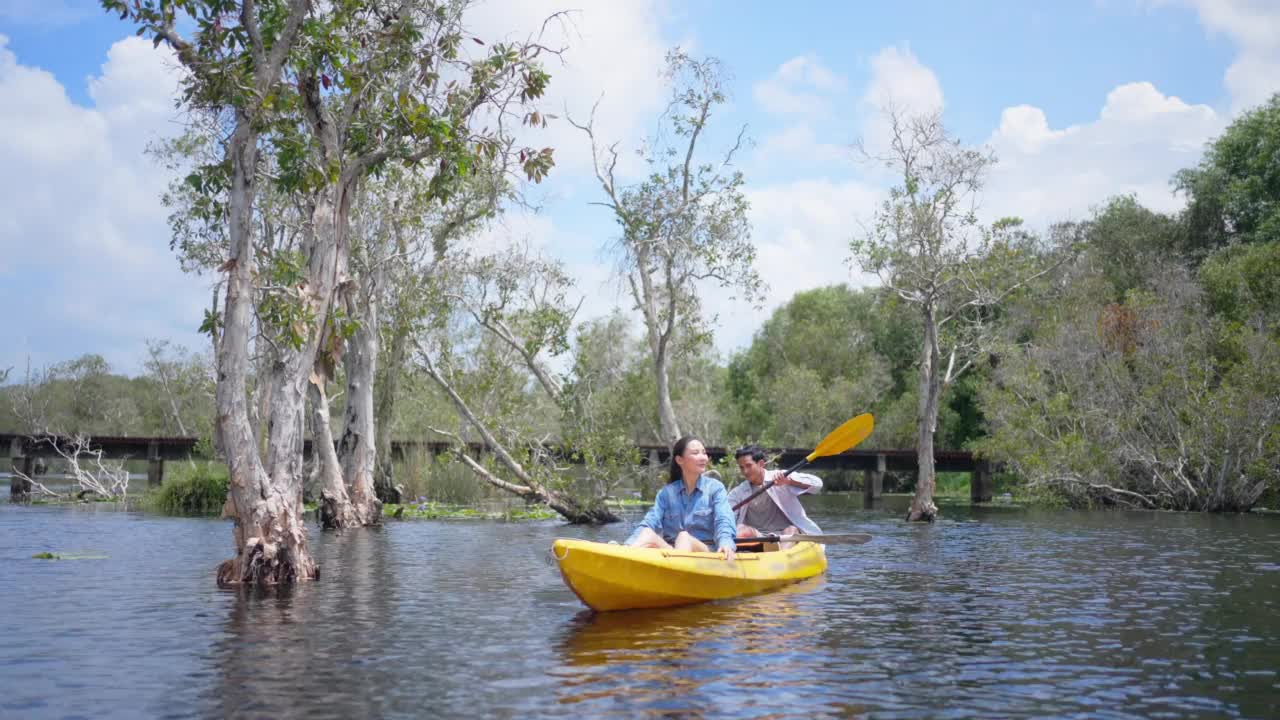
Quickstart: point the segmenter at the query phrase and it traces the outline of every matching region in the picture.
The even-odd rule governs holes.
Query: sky
[[[729,73],[729,101],[712,120],[706,150],[721,152],[744,125],[751,144],[740,156],[759,270],[767,286],[763,307],[753,308],[712,287],[705,301],[717,348],[725,357],[746,345],[769,313],[800,291],[844,281],[858,287],[875,281],[849,264],[848,244],[870,221],[892,178],[859,157],[852,147],[860,139],[873,146],[884,133],[882,108],[888,103],[915,111],[939,110],[949,130],[966,144],[989,146],[998,157],[980,201],[984,219],[1017,215],[1039,230],[1058,220],[1084,220],[1112,195],[1132,194],[1152,209],[1175,212],[1183,203],[1168,183],[1174,171],[1196,164],[1205,146],[1238,115],[1280,90],[1280,3],[1272,0],[1081,0],[1077,2],[1004,1],[871,3],[757,0],[481,0],[468,19],[473,35],[490,40],[529,37],[554,12],[570,10],[543,40],[565,51],[547,66],[553,78],[542,108],[561,117],[529,140],[554,147],[557,166],[543,183],[526,189],[539,210],[511,212],[482,241],[521,240],[566,263],[585,299],[580,320],[631,304],[619,293],[608,248],[618,235],[591,170],[590,146],[563,118],[584,119],[596,104],[596,132],[629,153],[654,132],[667,96],[660,70],[668,48],[719,58]],[[89,0],[0,0],[0,306],[4,311],[0,366],[20,381],[25,371],[97,352],[120,374],[141,373],[148,339],[201,349],[208,344],[196,331],[213,294],[210,278],[182,274],[158,196],[173,178],[144,152],[149,143],[178,133],[181,117],[173,104],[179,76],[171,54],[133,36],[133,29]],[[636,180],[637,163],[623,162],[623,182]]]

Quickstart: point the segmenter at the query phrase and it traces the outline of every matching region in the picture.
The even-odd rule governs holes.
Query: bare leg
[[[681,531],[677,536],[675,542],[675,548],[677,551],[690,552],[711,552],[706,544],[694,537],[686,531]]]
[[[793,535],[802,534],[800,530],[794,526],[789,526],[781,533],[784,535]],[[784,542],[779,544],[779,549],[787,549],[791,547],[796,543],[793,542]]]
[[[641,529],[640,534],[628,545],[638,547],[647,547],[665,549],[670,549],[673,547],[668,543],[659,535],[649,528],[646,527]]]
[[[738,537],[757,537],[761,534],[757,529],[752,526],[744,524],[739,524],[736,531]],[[766,549],[761,543],[739,543],[737,548],[751,552],[762,551]]]

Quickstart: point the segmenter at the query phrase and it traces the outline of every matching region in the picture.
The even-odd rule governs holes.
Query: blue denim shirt
[[[667,484],[658,492],[654,505],[646,514],[640,524],[628,539],[628,543],[635,539],[642,528],[648,527],[669,542],[674,542],[676,535],[682,530],[686,530],[697,539],[716,549],[727,547],[735,549],[736,521],[728,501],[726,489],[720,481],[705,475],[701,475],[692,494],[686,493],[683,481],[678,480]]]

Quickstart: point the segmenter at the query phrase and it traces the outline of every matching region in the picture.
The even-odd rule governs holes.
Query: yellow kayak
[[[797,542],[790,549],[759,553],[738,553],[734,562],[727,562],[718,554],[642,548],[563,538],[554,541],[553,552],[565,582],[586,605],[597,611],[677,606],[762,592],[821,574],[827,566],[824,546],[813,542]]]

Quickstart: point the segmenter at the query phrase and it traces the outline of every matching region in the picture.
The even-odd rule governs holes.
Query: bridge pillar
[[[886,456],[882,454],[876,454],[875,469],[868,469],[864,471],[864,500],[867,502],[873,502],[880,499],[882,495],[884,475],[886,471]]]
[[[971,503],[991,502],[993,494],[993,487],[991,466],[988,460],[978,460],[975,464],[974,469],[971,474]]]
[[[10,489],[10,500],[21,502],[29,499],[32,487],[29,479],[33,474],[34,458],[26,454],[23,439],[19,437],[11,439],[10,448],[10,456],[12,471]]]
[[[148,450],[148,458],[147,481],[149,487],[156,487],[162,485],[163,475],[163,469],[164,461],[160,453],[159,443],[154,440],[149,443]]]

